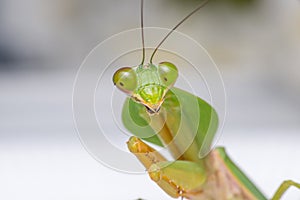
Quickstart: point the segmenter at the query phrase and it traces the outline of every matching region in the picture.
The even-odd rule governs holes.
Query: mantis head
[[[150,63],[151,64],[144,65],[140,65],[136,67],[125,67],[121,68],[114,73],[113,78],[113,82],[117,87],[119,89],[130,96],[133,100],[143,105],[147,108],[148,113],[152,114],[159,112],[161,106],[164,101],[167,92],[174,84],[178,76],[178,71],[175,65],[171,63],[167,62],[163,62],[156,66]]]

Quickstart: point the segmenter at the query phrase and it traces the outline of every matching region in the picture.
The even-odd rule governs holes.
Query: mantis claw
[[[249,200],[259,199],[264,200],[266,199],[249,180],[248,183],[248,187],[250,187],[252,192],[242,185],[240,182],[232,172],[233,169],[245,182],[248,178],[236,167],[227,155],[224,148],[220,147],[211,152],[205,159],[203,162],[194,162],[185,160],[167,161],[161,154],[133,135],[127,143],[129,149],[139,160],[145,167],[151,179],[163,190],[169,195],[174,198],[184,198],[192,200],[222,199]],[[274,197],[274,200],[279,198]]]
[[[206,178],[206,174],[204,168],[200,165],[196,163],[188,161],[179,160],[174,162],[168,161],[158,152],[154,149],[149,146],[136,137],[132,136],[127,143],[129,149],[140,161],[146,168],[151,179],[159,185],[166,193],[175,198],[181,197],[182,198],[184,197],[189,198],[190,194],[194,194],[197,189],[205,182]]]

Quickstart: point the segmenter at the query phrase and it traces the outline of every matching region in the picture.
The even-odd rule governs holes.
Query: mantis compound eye
[[[113,82],[117,87],[117,88],[126,93],[130,93],[129,94],[133,92],[137,86],[137,78],[136,73],[132,68],[128,67],[123,67],[125,68],[121,68],[114,73],[113,78]]]
[[[175,82],[178,76],[178,70],[175,65],[169,62],[163,62],[158,65],[158,70],[160,77],[161,80],[163,84],[167,87],[172,86]]]

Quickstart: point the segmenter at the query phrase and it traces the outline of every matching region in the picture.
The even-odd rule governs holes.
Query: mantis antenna
[[[143,17],[143,8],[144,0],[141,0],[141,23],[140,21],[141,25],[141,29],[142,45],[142,50],[143,48],[142,57],[141,65],[145,64],[144,63],[145,57],[145,47],[144,36],[144,32]]]
[[[154,56],[159,48],[167,38],[171,35],[173,31],[177,29],[180,25],[193,15],[195,13],[203,7],[210,1],[208,0],[206,0],[203,2],[195,9],[185,17],[176,25],[172,28],[172,29],[162,40],[157,46],[153,52],[150,59],[150,63],[152,64],[152,61]]]

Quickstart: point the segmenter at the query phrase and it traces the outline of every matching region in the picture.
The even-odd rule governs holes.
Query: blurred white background
[[[83,148],[76,134],[72,116],[72,87],[77,70],[85,57],[97,44],[115,33],[133,28],[139,27],[139,0],[86,1],[80,0],[26,0],[22,1],[10,0],[0,0],[0,182],[0,199],[10,200],[29,199],[42,199],[75,200],[118,199],[131,200],[142,197],[148,200],[155,199],[170,199],[145,175],[132,175],[115,172],[103,166],[91,157]],[[283,179],[292,179],[300,181],[300,55],[300,2],[296,0],[279,1],[275,0],[253,1],[249,4],[237,5],[229,1],[214,1],[195,15],[178,29],[189,35],[205,46],[218,65],[224,79],[228,100],[226,124],[219,144],[225,146],[231,156],[265,193],[270,197]],[[153,26],[170,28],[198,4],[197,0],[182,1],[160,0],[145,1],[145,26]],[[285,199],[300,199],[300,191],[293,189],[287,194]]]

